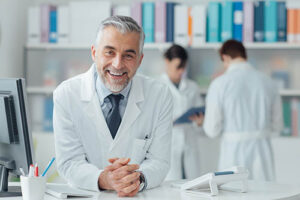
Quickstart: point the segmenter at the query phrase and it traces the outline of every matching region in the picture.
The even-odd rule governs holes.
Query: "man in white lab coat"
[[[245,166],[250,172],[250,179],[271,181],[275,178],[272,148],[270,141],[270,137],[275,133],[279,133],[282,127],[282,114],[281,99],[277,90],[269,77],[261,73],[251,66],[247,61],[246,51],[242,43],[234,40],[229,40],[224,43],[219,52],[225,68],[226,72],[222,75],[214,80],[209,87],[206,99],[206,113],[204,121],[204,130],[208,136],[215,137],[222,134],[219,165],[220,170],[236,165]]]
[[[112,16],[103,21],[100,25],[95,44],[91,48],[91,52],[94,63],[87,72],[63,82],[54,92],[54,128],[58,173],[71,184],[80,188],[94,191],[107,190],[116,190],[119,196],[133,196],[139,191],[158,186],[164,179],[169,169],[172,123],[172,100],[171,95],[167,87],[157,81],[135,74],[143,59],[143,53],[144,33],[141,27],[130,17],[118,16]]]
[[[170,47],[165,53],[164,55],[166,67],[166,74],[163,74],[160,80],[168,86],[172,94],[174,103],[173,120],[175,120],[189,109],[195,107],[203,106],[204,102],[201,97],[198,85],[192,80],[183,77],[186,70],[188,55],[184,48],[175,44]],[[169,180],[176,180],[184,178],[188,178],[191,179],[199,177],[201,173],[199,169],[199,160],[200,160],[198,151],[199,147],[197,142],[202,128],[195,123],[188,123],[190,124],[174,125],[173,127],[172,136],[171,167],[166,179]],[[193,119],[198,117],[201,121],[202,115],[198,116],[193,116]]]

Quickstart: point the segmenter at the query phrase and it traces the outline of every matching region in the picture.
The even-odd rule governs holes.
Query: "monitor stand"
[[[15,169],[15,164],[14,160],[9,160],[5,158],[1,157],[0,158],[0,197],[9,197],[18,196],[22,196],[22,194],[20,188],[21,187],[14,187],[12,186],[8,187],[8,179],[9,171]]]

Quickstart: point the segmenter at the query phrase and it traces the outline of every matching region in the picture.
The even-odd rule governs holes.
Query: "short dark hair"
[[[173,44],[169,49],[168,48],[164,54],[164,57],[170,61],[175,58],[179,58],[181,61],[179,65],[178,67],[177,65],[177,69],[184,68],[187,61],[188,57],[187,51],[181,46],[176,44]]]
[[[227,40],[222,46],[219,51],[219,53],[222,61],[222,55],[227,55],[231,57],[233,59],[239,57],[243,57],[241,58],[247,59],[246,49],[245,49],[244,45],[240,42],[236,40],[230,39],[232,40]]]

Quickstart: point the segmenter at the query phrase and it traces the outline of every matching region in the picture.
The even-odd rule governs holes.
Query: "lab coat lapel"
[[[113,140],[109,130],[105,119],[102,111],[100,105],[98,98],[96,94],[95,85],[95,77],[94,79],[95,68],[93,65],[90,69],[83,77],[81,88],[81,100],[83,104],[83,107],[85,111],[90,119],[91,122],[95,124],[96,129],[95,131],[101,141],[104,138],[106,142],[107,141],[112,142]]]
[[[143,82],[138,78],[134,78],[132,84],[125,112],[115,138],[111,147],[111,151],[120,142],[124,141],[123,140],[122,138],[130,137],[131,132],[129,130],[141,112],[140,108],[138,107],[138,103],[143,101],[144,99],[143,86]]]

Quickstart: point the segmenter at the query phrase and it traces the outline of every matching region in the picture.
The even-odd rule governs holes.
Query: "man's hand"
[[[194,115],[189,118],[191,120],[195,122],[197,122],[195,123],[199,126],[202,126],[204,120],[204,116],[202,113],[198,115]]]
[[[139,165],[135,164],[128,164],[130,160],[129,158],[113,158],[108,160],[110,161],[108,162],[113,163],[111,165],[107,166],[104,170],[100,175],[99,180],[99,185],[101,189],[114,190],[118,192],[118,196],[123,197],[127,196],[130,197],[134,196],[139,190],[140,180],[139,182],[140,176],[140,172],[136,172],[137,169],[139,169]]]

